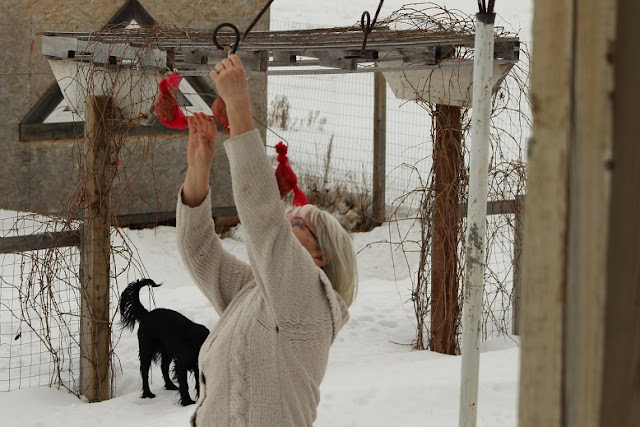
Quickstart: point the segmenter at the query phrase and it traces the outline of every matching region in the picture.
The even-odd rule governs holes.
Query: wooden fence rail
[[[51,232],[22,236],[18,236],[4,237],[0,238],[0,254],[18,253],[27,251],[44,250],[58,247],[81,246],[82,230],[68,230],[70,231]]]

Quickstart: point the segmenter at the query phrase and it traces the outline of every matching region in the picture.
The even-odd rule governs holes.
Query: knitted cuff
[[[210,188],[207,195],[201,204],[195,207],[190,207],[183,203],[182,198],[182,194],[183,184],[180,188],[177,199],[176,216],[176,224],[183,224],[185,228],[189,228],[200,225],[205,221],[207,221],[212,217],[211,200],[211,192]]]

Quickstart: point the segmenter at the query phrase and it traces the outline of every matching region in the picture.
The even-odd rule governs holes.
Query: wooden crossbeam
[[[80,246],[81,242],[81,230],[73,231],[50,232],[38,234],[22,236],[0,237],[0,254],[18,253],[35,250],[44,250],[57,247]]]
[[[392,30],[382,27],[371,33],[363,50],[363,32],[350,28],[334,28],[290,31],[252,32],[243,41],[238,51],[250,73],[289,74],[324,73],[377,72],[398,69],[398,60],[402,61],[401,69],[424,69],[440,65],[455,47],[473,47],[474,35],[450,32],[431,32],[419,29],[409,30]],[[206,75],[218,61],[226,57],[228,52],[215,47],[211,30],[164,29],[150,27],[145,29],[85,33],[77,32],[45,32],[43,38],[43,55],[49,58],[88,62],[109,67],[130,67],[163,72],[174,69],[185,75]],[[496,61],[517,62],[519,54],[519,41],[517,37],[496,37],[495,57]],[[219,32],[218,37],[219,44],[229,46],[235,41],[230,32]],[[283,67],[316,67],[299,71],[282,70]],[[393,67],[384,67],[386,61],[394,61]]]

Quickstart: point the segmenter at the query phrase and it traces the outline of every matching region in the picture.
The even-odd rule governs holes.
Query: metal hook
[[[217,35],[220,29],[225,27],[229,27],[234,31],[236,40],[232,47],[230,54],[235,54],[240,44],[247,36],[252,29],[260,19],[269,7],[274,0],[269,0],[263,8],[257,15],[252,22],[247,28],[241,38],[239,29],[235,25],[231,23],[226,22],[218,25],[214,30],[213,35],[213,41],[215,46],[220,50],[224,50],[224,47],[219,44],[217,40]]]
[[[364,33],[367,34],[372,30],[371,26],[370,15],[368,11],[364,11],[362,15],[361,20],[361,28]],[[365,16],[367,21],[366,26],[364,22],[365,20]]]
[[[235,42],[232,46],[231,53],[236,53],[238,47],[241,41],[240,31],[234,24],[230,23],[222,23],[215,28],[213,32],[213,42],[216,47],[221,50],[224,50],[224,47],[220,45],[217,39],[218,32],[223,28],[227,27],[233,29],[235,36]]]
[[[371,17],[368,11],[363,12],[361,19],[361,28],[364,34],[364,38],[361,53],[359,56],[349,56],[345,58],[353,58],[365,56],[364,55],[369,34],[373,31],[373,30],[377,21],[381,8],[385,0],[380,0],[379,4],[374,17],[373,21],[371,21]],[[366,24],[364,23],[366,19]]]

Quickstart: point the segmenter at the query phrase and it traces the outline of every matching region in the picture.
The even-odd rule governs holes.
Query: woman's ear
[[[329,260],[329,257],[324,253],[326,252],[318,251],[313,257],[314,263],[315,261],[316,266],[321,268],[328,264]]]

